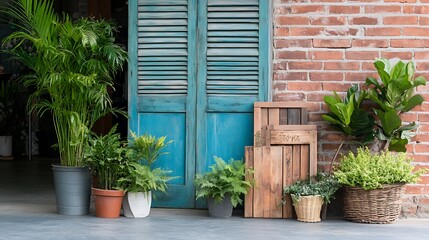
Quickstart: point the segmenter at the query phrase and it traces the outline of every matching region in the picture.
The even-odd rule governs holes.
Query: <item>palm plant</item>
[[[18,40],[17,46],[10,51],[14,58],[28,67],[33,71],[23,78],[25,85],[36,88],[28,103],[37,102],[31,108],[41,115],[47,111],[52,112],[62,166],[80,166],[85,145],[88,139],[90,129],[97,119],[110,112],[120,112],[113,109],[108,89],[113,86],[112,75],[122,68],[127,58],[127,54],[119,45],[115,44],[114,34],[116,30],[113,23],[105,20],[83,19],[73,21],[66,15],[60,17],[54,12],[52,0],[17,0],[6,9],[1,11],[18,20],[15,24],[18,30],[5,38],[4,44]],[[24,43],[32,45],[32,51],[23,50]]]

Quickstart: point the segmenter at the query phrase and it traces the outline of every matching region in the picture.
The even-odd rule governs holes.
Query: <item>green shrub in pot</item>
[[[290,194],[292,201],[297,217],[297,221],[308,222],[317,222],[321,221],[320,212],[321,214],[322,205],[325,203],[329,203],[331,199],[339,187],[339,184],[336,178],[332,175],[324,173],[318,173],[317,175],[308,179],[304,180],[300,180],[291,185],[284,188],[283,191],[283,204],[285,204],[289,194]]]
[[[316,176],[306,180],[300,180],[289,186],[283,189],[283,195],[290,194],[292,195],[292,200],[294,204],[299,202],[300,198],[303,196],[313,196],[318,195],[322,197],[324,203],[329,203],[333,196],[340,186],[337,180],[333,175],[329,175],[325,173],[319,172]]]
[[[231,216],[232,208],[242,203],[241,196],[246,193],[254,183],[254,180],[245,180],[246,175],[253,173],[253,170],[246,167],[243,161],[231,159],[228,163],[221,158],[214,156],[215,164],[210,166],[211,171],[203,174],[197,174],[195,178],[196,192],[196,199],[203,198],[203,197],[207,198],[210,216],[226,218]],[[226,210],[225,214],[217,214],[214,209],[218,208],[216,204],[226,204],[219,209]]]
[[[424,169],[415,170],[412,164],[412,159],[402,152],[394,152],[386,150],[376,153],[372,152],[367,148],[358,148],[356,155],[351,152],[347,155],[343,157],[338,167],[334,170],[334,174],[343,186],[344,194],[344,203],[343,207],[345,219],[356,222],[371,223],[390,223],[396,221],[399,217],[406,182],[407,183],[415,183],[418,179],[420,175],[427,171]]]
[[[338,167],[335,169],[334,174],[337,178],[340,184],[353,187],[357,186],[361,187],[365,190],[371,190],[379,188],[386,184],[409,183],[415,183],[421,174],[425,172],[425,169],[420,169],[414,172],[414,167],[411,163],[412,159],[405,154],[407,153],[397,153],[389,151],[383,151],[379,153],[373,153],[367,148],[358,148],[357,153],[355,154],[351,152],[347,155],[343,157]]]
[[[127,153],[126,142],[121,140],[120,134],[115,132],[117,127],[115,125],[109,132],[109,133],[103,136],[98,136],[93,134],[85,148],[84,159],[84,164],[89,167],[93,176],[96,181],[93,185],[97,188],[107,190],[122,189],[118,181],[128,173],[128,167],[130,163]]]
[[[131,161],[127,167],[126,174],[118,181],[121,188],[127,191],[123,204],[124,214],[125,216],[139,218],[149,216],[152,199],[152,191],[164,193],[167,191],[167,182],[175,178],[168,175],[172,172],[161,168],[152,168],[159,156],[166,154],[167,153],[162,150],[173,141],[166,141],[166,136],[157,138],[157,137],[147,134],[138,136],[132,132],[127,148],[127,158]]]

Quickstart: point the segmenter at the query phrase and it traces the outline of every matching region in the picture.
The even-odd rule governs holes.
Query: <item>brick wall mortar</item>
[[[304,101],[312,103],[310,110],[310,121],[318,125],[319,133],[319,160],[321,169],[327,168],[336,148],[341,140],[341,135],[334,131],[321,119],[321,115],[326,112],[326,107],[323,101],[323,96],[330,94],[334,90],[341,94],[352,84],[363,84],[366,77],[371,76],[378,77],[372,65],[373,60],[377,57],[393,58],[398,57],[404,60],[412,59],[416,63],[417,73],[429,79],[429,0],[423,0],[347,0],[336,2],[329,1],[325,2],[305,0],[273,0],[273,27],[274,33],[273,40],[273,101]],[[418,92],[424,96],[425,102],[420,106],[403,116],[403,121],[416,121],[421,125],[413,142],[408,145],[408,154],[416,159],[414,164],[419,167],[429,168],[429,118],[429,86],[419,88]],[[407,199],[429,197],[429,173],[424,176],[422,181],[407,188]],[[425,200],[419,205],[408,201],[416,211],[426,211],[429,207],[429,201]],[[427,216],[420,213],[414,213],[403,211],[404,216]],[[347,146],[343,150],[344,154],[354,146]]]

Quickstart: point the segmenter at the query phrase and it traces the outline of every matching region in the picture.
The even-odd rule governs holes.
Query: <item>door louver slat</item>
[[[188,0],[139,0],[138,5],[138,19],[137,23],[138,35],[138,70],[137,74],[138,80],[138,94],[158,96],[175,94],[182,95],[186,95],[188,90],[188,66]]]
[[[207,13],[207,78],[206,91],[208,96],[230,95],[243,96],[258,96],[259,60],[259,0],[208,0]]]

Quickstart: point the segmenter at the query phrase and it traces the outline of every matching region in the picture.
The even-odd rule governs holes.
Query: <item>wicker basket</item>
[[[400,212],[402,200],[401,198],[404,192],[405,184],[392,184],[390,185],[384,185],[382,188],[373,190],[364,190],[359,187],[345,187],[344,196],[344,218],[353,222],[370,223],[376,223],[380,224],[385,223],[391,223],[398,219]]]
[[[298,221],[307,222],[320,222],[321,220],[320,216],[321,210],[323,204],[323,200],[321,196],[317,195],[314,196],[302,196],[298,202],[293,204],[295,205],[294,206]]]

